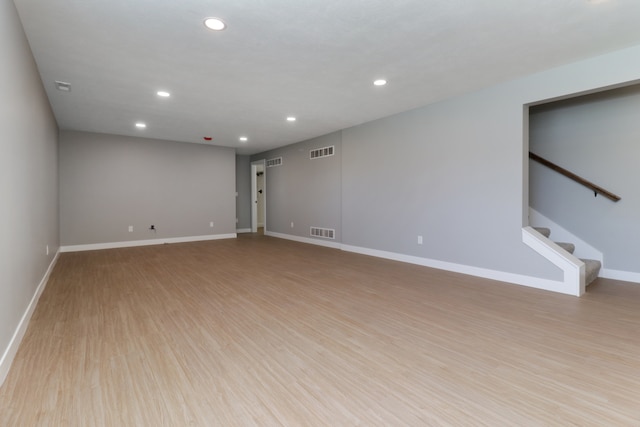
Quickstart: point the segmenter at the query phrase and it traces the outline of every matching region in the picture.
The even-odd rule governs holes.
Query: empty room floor
[[[512,426],[640,426],[640,285],[599,279],[579,298],[263,236],[247,235],[237,239],[61,254],[0,393],[0,426],[459,426],[463,425]]]

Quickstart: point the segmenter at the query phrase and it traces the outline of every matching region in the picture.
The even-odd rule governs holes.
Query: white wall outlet
[[[212,228],[214,227],[214,223],[212,220],[209,224],[209,227]]]
[[[46,245],[46,255],[49,255],[49,247],[50,246]]]
[[[423,243],[423,236],[419,235],[417,237],[417,243],[418,245],[422,245]]]
[[[290,227],[293,228],[294,228],[294,224],[293,220],[290,224]]]
[[[133,227],[131,224],[128,228],[128,232],[133,232]]]

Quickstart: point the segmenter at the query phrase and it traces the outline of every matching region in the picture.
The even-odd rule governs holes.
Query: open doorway
[[[252,233],[262,232],[266,231],[266,170],[264,160],[261,160],[251,163],[251,227]]]

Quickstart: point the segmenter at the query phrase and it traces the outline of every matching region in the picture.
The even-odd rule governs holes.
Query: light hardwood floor
[[[243,236],[230,240],[62,254],[39,303],[12,368],[0,392],[0,426],[543,426],[640,426],[640,286],[599,279],[582,299],[262,236]]]

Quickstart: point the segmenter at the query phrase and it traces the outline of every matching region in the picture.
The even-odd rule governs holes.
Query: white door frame
[[[267,231],[266,224],[267,224],[266,213],[266,174],[265,159],[257,161],[251,162],[251,231],[256,234],[258,227],[258,201],[257,174],[260,169],[264,173],[262,193],[262,200],[264,227],[265,232]]]

